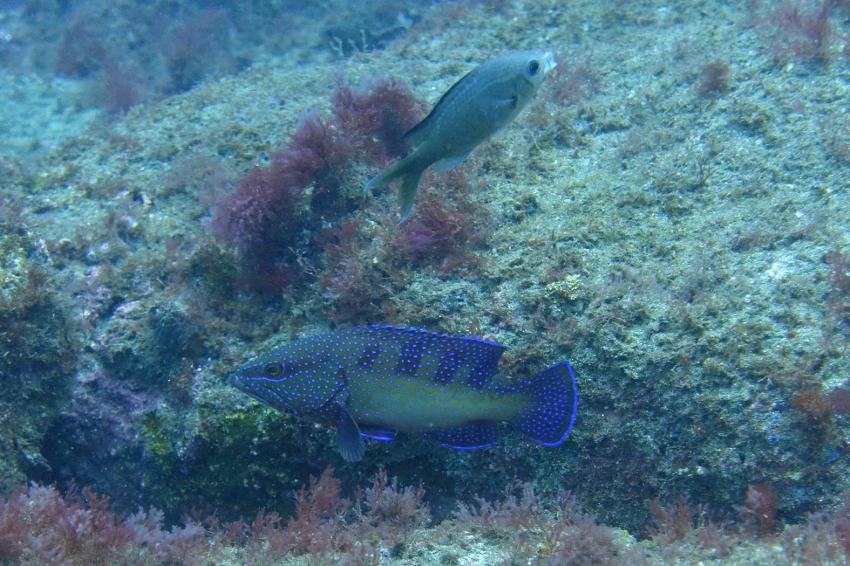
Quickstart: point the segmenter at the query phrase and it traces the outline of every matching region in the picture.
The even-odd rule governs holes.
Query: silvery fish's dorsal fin
[[[471,337],[454,336],[422,329],[401,327],[390,325],[372,325],[367,328],[398,345],[401,356],[398,370],[411,374],[416,373],[423,356],[427,356],[437,361],[437,365],[429,369],[430,374],[422,375],[439,384],[458,383],[474,388],[481,388],[488,384],[495,373],[501,356],[508,347],[493,341]]]
[[[434,109],[427,116],[403,135],[403,140],[415,147],[422,143],[422,141],[426,138],[429,124],[429,119],[433,115]]]
[[[428,131],[431,123],[439,108],[448,98],[453,91],[454,91],[477,70],[473,69],[452,85],[441,97],[434,105],[428,115],[404,134],[404,141],[408,142],[415,146],[421,143],[428,135]]]
[[[355,462],[361,460],[365,452],[365,446],[358,426],[349,412],[343,405],[337,404],[338,411],[337,432],[337,439],[339,452],[345,461],[350,462]]]

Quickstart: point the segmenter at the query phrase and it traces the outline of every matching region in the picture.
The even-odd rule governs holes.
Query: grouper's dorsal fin
[[[465,82],[476,69],[473,69],[452,85],[433,106],[429,114],[422,120],[405,133],[403,137],[404,141],[409,143],[414,146],[419,145],[428,136],[428,132],[433,119],[440,107],[461,84]]]
[[[397,347],[399,355],[396,371],[410,375],[418,374],[440,384],[456,383],[475,388],[481,388],[488,384],[495,373],[501,356],[507,347],[496,342],[478,338],[453,336],[416,328],[403,328],[390,325],[376,325],[368,328]],[[427,359],[428,365],[423,366]]]

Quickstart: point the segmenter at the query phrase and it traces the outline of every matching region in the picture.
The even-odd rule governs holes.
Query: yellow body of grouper
[[[440,99],[426,118],[408,132],[404,137],[415,147],[408,156],[392,165],[367,183],[366,190],[383,187],[397,179],[401,181],[399,197],[402,222],[408,218],[413,208],[414,199],[421,175],[431,165],[436,164],[439,170],[449,170],[464,161],[475,148],[511,122],[533,97],[548,72],[556,66],[553,55],[546,51],[524,51],[510,53],[484,63],[455,83]]]
[[[532,377],[509,385],[492,382],[499,359],[506,347],[494,342],[477,338],[452,336],[414,328],[375,325],[359,327],[306,337],[252,361],[229,376],[228,381],[249,395],[280,410],[310,421],[336,425],[339,452],[347,461],[358,461],[364,454],[363,437],[390,441],[397,432],[423,433],[444,445],[465,450],[484,448],[496,442],[500,423],[520,431],[541,445],[556,446],[564,442],[575,420],[578,403],[578,391],[572,368],[566,360],[554,365]]]

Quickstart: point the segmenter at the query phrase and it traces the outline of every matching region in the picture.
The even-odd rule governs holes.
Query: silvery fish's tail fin
[[[518,390],[528,396],[531,405],[514,423],[519,429],[538,443],[550,446],[557,446],[566,439],[574,423],[578,404],[578,392],[573,370],[569,363],[564,361],[547,369],[519,385]]]
[[[401,160],[393,164],[368,181],[364,187],[364,191],[370,191],[387,186],[393,181],[402,176],[405,172],[405,160]]]
[[[401,185],[399,195],[400,210],[401,216],[400,223],[404,222],[409,216],[412,210],[415,196],[421,175],[425,168],[415,156],[412,155],[395,163],[367,182],[364,189],[369,191],[386,186],[397,179],[401,179]]]
[[[410,215],[414,205],[414,201],[421,175],[423,170],[413,170],[406,173],[403,178],[399,191],[400,217],[399,224],[405,222]]]

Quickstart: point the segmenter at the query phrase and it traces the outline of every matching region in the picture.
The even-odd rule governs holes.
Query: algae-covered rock
[[[5,491],[26,478],[27,472],[43,471],[47,465],[40,452],[40,444],[47,428],[64,401],[76,363],[76,344],[66,318],[65,311],[53,287],[46,256],[39,248],[19,212],[0,199],[0,273],[0,400],[0,491]]]
[[[162,385],[182,368],[182,359],[196,356],[203,346],[197,325],[190,318],[185,307],[175,300],[152,303],[142,300],[124,302],[116,308],[99,337],[99,353],[106,369],[116,378],[127,380],[141,387],[152,388]]]

